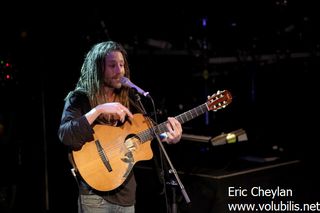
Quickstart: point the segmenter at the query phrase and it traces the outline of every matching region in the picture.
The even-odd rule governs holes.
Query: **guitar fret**
[[[185,112],[175,117],[178,121],[182,124],[193,119],[193,118],[198,117],[198,116],[203,114],[209,110],[207,104],[208,103],[205,103]],[[142,143],[153,139],[154,137],[154,132],[158,135],[167,131],[167,129],[166,125],[167,121],[152,127],[154,129],[149,128],[137,134],[137,135],[140,139]],[[215,108],[213,109],[216,109],[216,106],[214,106]]]
[[[142,143],[150,140],[153,139],[153,138],[150,133],[151,129],[150,131],[150,127],[149,129],[143,131],[137,134],[137,135],[140,139]]]
[[[206,104],[203,104],[199,106],[180,115],[176,116],[176,119],[182,124],[202,114],[207,111],[207,107]]]
[[[167,122],[165,122],[161,123],[158,127],[158,129],[161,131],[157,134],[160,134],[167,131],[167,127],[166,126]]]
[[[167,131],[167,126],[166,128],[167,121],[165,122],[159,124],[159,125],[152,127],[153,129],[150,128],[139,133],[137,135],[140,139],[142,143],[153,139],[153,133],[152,129],[158,135]],[[202,114],[207,111],[207,107],[206,104],[203,104],[201,105],[180,115],[176,116],[176,119],[182,124]]]

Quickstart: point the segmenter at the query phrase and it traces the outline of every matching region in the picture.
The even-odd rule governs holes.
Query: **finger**
[[[168,137],[167,142],[171,144],[173,143],[177,143],[181,139],[182,127],[179,121],[175,118],[170,117],[169,116],[167,125],[168,133],[167,131]]]
[[[167,133],[166,143],[167,142],[169,144],[173,144],[178,142],[179,140],[179,138],[175,136],[173,135],[175,134]]]
[[[116,112],[116,113],[118,116],[120,121],[123,122],[125,121],[127,116],[130,118],[133,118],[133,114],[126,108],[125,107],[118,109]]]
[[[121,122],[123,123],[125,120],[125,116],[122,116],[120,119]]]
[[[133,114],[126,108],[124,108],[123,111],[125,114],[125,116],[127,116],[131,118],[133,118]]]
[[[177,119],[170,117],[169,116],[168,121],[169,121],[167,126],[169,131],[171,130],[173,131],[177,131],[178,133],[182,132],[182,128],[180,123],[179,123]]]
[[[176,130],[180,133],[182,133],[182,128],[181,123],[175,118],[171,118],[173,119],[170,118],[172,122],[173,124],[173,128]]]
[[[124,114],[124,117],[129,116],[127,117],[133,118],[133,114],[129,111],[130,110],[121,104],[119,104],[118,111],[119,109],[120,113]]]
[[[173,122],[168,119],[168,121],[166,125],[168,132],[168,133],[172,133],[174,131],[173,128],[173,124],[170,122]]]

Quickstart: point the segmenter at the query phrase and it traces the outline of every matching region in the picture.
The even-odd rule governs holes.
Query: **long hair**
[[[76,86],[75,91],[80,91],[86,93],[89,99],[91,107],[94,107],[98,105],[106,102],[104,92],[104,77],[105,59],[106,55],[113,51],[117,51],[121,52],[124,58],[124,66],[125,72],[124,76],[128,78],[130,77],[130,74],[126,51],[121,44],[117,43],[113,41],[108,41],[95,44],[87,54],[82,65],[81,70],[81,76],[80,76]],[[115,90],[116,94],[116,99],[121,103],[127,107],[129,106],[128,88],[124,87]]]

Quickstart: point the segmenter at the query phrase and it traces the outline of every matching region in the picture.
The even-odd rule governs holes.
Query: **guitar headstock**
[[[210,110],[216,111],[218,110],[225,107],[232,102],[232,97],[231,93],[227,90],[222,90],[224,91],[218,91],[214,94],[212,96],[208,96],[208,100],[206,103],[209,111]]]

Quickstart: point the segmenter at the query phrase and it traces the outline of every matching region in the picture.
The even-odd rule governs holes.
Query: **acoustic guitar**
[[[138,113],[133,115],[133,119],[126,121],[123,125],[115,127],[116,126],[102,125],[98,124],[93,127],[94,131],[94,140],[90,142],[85,143],[80,150],[72,152],[73,161],[77,170],[88,185],[97,190],[102,191],[109,191],[117,188],[125,181],[133,167],[138,161],[149,160],[153,157],[151,145],[151,140],[155,137],[155,133],[160,134],[167,131],[166,124],[168,121],[153,126],[150,119],[142,114]],[[217,92],[208,98],[207,102],[198,106],[175,117],[178,121],[182,124],[201,115],[210,110],[216,111],[225,107],[233,100],[229,90],[217,91]]]

